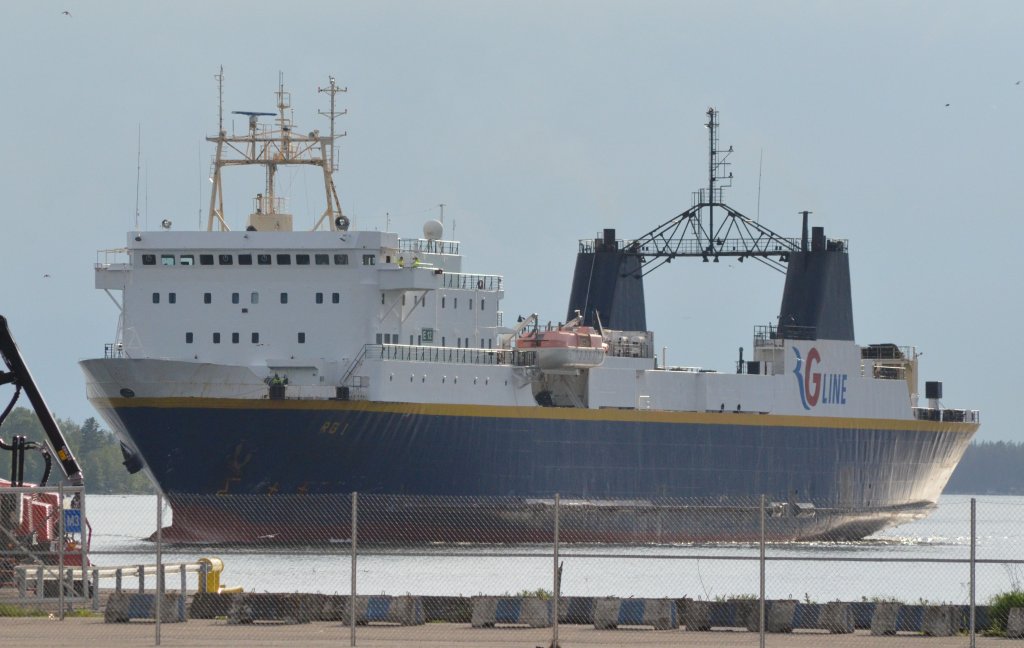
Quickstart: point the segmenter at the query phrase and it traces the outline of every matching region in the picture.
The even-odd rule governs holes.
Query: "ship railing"
[[[124,351],[124,344],[119,342],[117,343],[104,343],[104,358],[106,359],[126,357]]]
[[[980,410],[919,407],[913,407],[913,417],[918,420],[954,422],[980,423]]]
[[[365,357],[387,360],[484,365],[500,365],[529,366],[536,363],[536,352],[513,349],[494,349],[447,347],[412,345],[381,344],[383,345],[365,345],[364,352]]]
[[[459,273],[444,273],[442,276],[442,287],[452,289],[477,290],[491,292],[501,291],[503,288],[503,277],[500,275],[494,275]]]
[[[102,249],[97,251],[95,266],[96,269],[103,269],[121,265],[127,265],[130,261],[127,248],[116,248],[112,249]]]
[[[816,326],[803,326],[791,324],[776,325],[768,324],[754,327],[754,347],[781,347],[786,340],[817,340]]]
[[[459,255],[459,241],[418,239],[399,239],[399,252],[446,255]]]

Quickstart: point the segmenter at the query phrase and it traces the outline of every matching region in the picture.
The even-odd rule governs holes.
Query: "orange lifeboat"
[[[566,325],[555,329],[531,331],[520,336],[516,342],[517,348],[526,351],[536,351],[537,364],[541,369],[579,369],[599,366],[603,361],[608,347],[601,334],[591,327]]]

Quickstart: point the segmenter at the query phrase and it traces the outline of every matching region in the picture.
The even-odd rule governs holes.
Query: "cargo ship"
[[[364,541],[542,542],[551,540],[556,494],[565,541],[629,543],[752,540],[764,530],[771,540],[858,539],[930,512],[980,423],[979,411],[945,407],[939,382],[928,382],[921,397],[916,349],[889,343],[858,345],[854,339],[848,243],[809,226],[805,211],[801,236],[785,239],[724,203],[729,150],[719,148],[717,110],[707,110],[710,145],[708,186],[695,193],[692,207],[641,237],[621,240],[611,228],[580,242],[565,321],[544,323],[535,313],[506,318],[500,307],[506,286],[501,274],[464,270],[463,245],[444,236],[443,213],[412,238],[351,227],[334,185],[338,85],[330,78],[330,132],[302,134],[290,119],[291,97],[279,83],[274,113],[239,111],[250,123],[247,132],[229,135],[219,120],[206,231],[180,231],[168,220],[154,231],[130,231],[123,247],[98,253],[95,286],[109,294],[119,309],[116,333],[101,357],[81,361],[89,400],[120,438],[128,468],[145,470],[173,507],[173,521],[163,536],[178,543],[323,542],[350,538],[352,493],[359,495],[359,538]],[[723,371],[665,365],[646,322],[643,276],[661,264],[683,256],[710,263],[722,256],[751,260],[786,274],[777,322],[755,328],[751,355]],[[290,164],[322,171],[326,206],[308,231],[298,231],[275,182],[277,172]],[[223,172],[235,166],[262,166],[267,179],[243,225],[233,230],[224,209]]]

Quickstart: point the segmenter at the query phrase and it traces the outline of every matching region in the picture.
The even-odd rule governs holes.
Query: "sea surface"
[[[907,603],[928,602],[968,603],[970,594],[971,495],[945,495],[929,517],[888,530],[859,542],[768,543],[765,550],[765,587],[768,598],[790,598],[814,602],[890,599]],[[562,595],[581,596],[691,597],[710,600],[758,593],[760,585],[759,545],[746,543],[670,545],[562,545]],[[433,545],[361,548],[356,561],[357,592],[366,594],[497,595],[552,589],[554,565],[551,545]],[[322,547],[263,548],[180,546],[162,548],[163,563],[193,562],[201,557],[218,557],[224,562],[222,585],[243,587],[248,591],[350,593],[352,554],[349,543]],[[1024,497],[976,496],[976,599],[980,605],[995,594],[1024,585]],[[91,561],[104,567],[156,563],[156,544],[148,539],[157,527],[157,498],[153,496],[90,495],[85,510],[92,530]],[[168,588],[178,588],[181,578],[168,576]],[[164,526],[172,521],[169,507],[162,512]],[[195,589],[195,575],[189,575],[188,588]]]

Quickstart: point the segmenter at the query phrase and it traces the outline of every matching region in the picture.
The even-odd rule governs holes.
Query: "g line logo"
[[[796,377],[802,405],[805,410],[810,410],[819,404],[832,405],[846,405],[846,392],[847,374],[829,373],[824,373],[814,370],[816,366],[821,364],[821,355],[815,346],[807,352],[806,365],[797,346],[792,348],[796,358],[796,362],[793,373]]]

